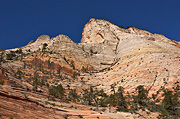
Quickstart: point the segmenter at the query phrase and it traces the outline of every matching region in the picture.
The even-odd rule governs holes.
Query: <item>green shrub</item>
[[[4,114],[0,113],[0,117],[4,116],[2,115]]]
[[[22,49],[20,48],[14,52],[17,53],[21,54],[22,53]]]
[[[4,80],[0,80],[0,85],[4,85]]]
[[[51,86],[49,89],[49,94],[57,98],[59,98],[63,99],[65,95],[65,91],[61,84],[57,85],[59,86]]]
[[[14,51],[10,51],[10,53],[6,54],[6,59],[9,60],[13,60],[13,59],[16,55]]]

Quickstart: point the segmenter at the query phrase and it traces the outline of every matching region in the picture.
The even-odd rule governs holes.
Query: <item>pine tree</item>
[[[163,107],[165,108],[167,112],[163,112],[162,115],[165,117],[169,117],[169,115],[173,115],[172,116],[174,115],[176,117],[180,117],[180,110],[179,108],[180,104],[178,99],[179,95],[179,91],[178,93],[177,89],[176,87],[175,92],[165,89],[167,90],[164,90],[164,98],[162,102]]]
[[[127,103],[125,99],[126,98],[123,94],[124,92],[124,88],[121,86],[120,85],[116,94],[117,99],[117,103],[118,109],[116,110],[121,111],[128,111],[128,109],[126,109]]]
[[[139,85],[136,89],[138,92],[137,98],[136,99],[138,100],[136,100],[139,105],[144,106],[146,105],[145,101],[147,100],[148,92],[144,87],[143,85]]]
[[[57,86],[51,86],[49,89],[49,94],[57,98],[61,98],[59,99],[63,100],[65,95],[65,91],[62,85],[60,84]]]

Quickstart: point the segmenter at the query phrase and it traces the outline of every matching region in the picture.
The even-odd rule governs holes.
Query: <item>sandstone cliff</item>
[[[174,41],[172,41],[164,36],[163,35],[153,34],[147,31],[132,27],[126,28],[128,29],[121,28],[107,21],[103,20],[95,19],[91,19],[85,26],[83,30],[81,43],[85,44],[85,46],[92,45],[92,50],[96,52],[94,57],[98,59],[103,59],[104,63],[102,64],[111,64],[108,66],[111,70],[97,74],[95,74],[94,80],[103,79],[102,84],[106,84],[108,85],[115,82],[120,82],[122,79],[123,81],[118,84],[131,89],[136,86],[141,84],[149,86],[154,86],[153,90],[155,90],[155,87],[160,87],[164,85],[172,87],[174,86],[173,84],[179,80],[179,76],[180,70],[179,60],[180,50],[178,44]],[[99,45],[101,49],[97,49],[93,47],[93,45],[97,47]],[[102,63],[102,60],[99,61]]]
[[[122,86],[132,95],[138,85],[143,85],[150,91],[150,95],[158,90],[163,86],[166,88],[171,89],[179,83],[180,75],[180,45],[178,42],[169,39],[162,35],[157,34],[153,34],[145,30],[133,27],[124,28],[117,26],[110,22],[102,19],[96,19],[92,18],[83,28],[81,43],[75,43],[67,36],[62,34],[52,38],[47,35],[43,35],[38,37],[35,42],[31,42],[27,45],[23,47],[2,51],[4,61],[1,66],[0,74],[0,78],[6,82],[4,86],[1,87],[1,94],[5,95],[11,104],[14,104],[17,97],[21,96],[18,100],[18,106],[22,108],[24,106],[24,102],[28,101],[29,106],[35,105],[35,103],[42,105],[35,110],[40,110],[45,107],[44,113],[50,110],[45,103],[49,100],[48,93],[48,86],[38,86],[36,91],[43,92],[43,94],[39,94],[34,92],[26,92],[32,96],[27,99],[22,99],[21,93],[26,93],[24,89],[33,90],[35,79],[46,80],[49,86],[57,85],[61,83],[67,92],[71,89],[69,88],[76,89],[79,94],[83,89],[87,89],[90,85],[94,86],[98,89],[104,89],[107,94],[111,94],[110,85],[116,83],[117,86]],[[57,106],[52,108],[54,109],[50,111],[59,110],[56,112],[62,116],[56,116],[61,119],[63,114],[74,116],[77,118],[78,116],[74,110],[63,110],[58,102]],[[101,118],[109,118],[112,116],[116,118],[118,115],[104,114]],[[92,111],[90,113],[83,116],[93,116],[97,118],[94,113],[100,115]],[[30,112],[29,115],[37,115],[37,113],[32,114],[32,109],[26,108]],[[5,103],[9,102],[1,95],[1,100],[6,100]],[[52,117],[57,114],[53,112],[50,116]],[[17,109],[13,105],[12,112]],[[23,88],[20,93],[17,88]],[[44,118],[47,118],[47,115],[40,115]],[[11,96],[14,92],[18,92],[16,95]],[[9,115],[14,116],[7,112],[5,116]],[[129,118],[133,118],[133,115],[126,117]],[[21,114],[23,119],[26,115]],[[38,100],[38,95],[42,100]],[[77,111],[81,109],[79,105]],[[69,104],[65,104],[67,108],[67,105],[70,107]],[[6,111],[11,109],[6,108]],[[125,118],[121,113],[120,115]],[[32,116],[27,116],[29,118]]]

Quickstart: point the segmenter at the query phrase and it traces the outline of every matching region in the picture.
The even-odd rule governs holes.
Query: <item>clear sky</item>
[[[0,46],[2,46],[6,49],[19,47],[24,46],[30,41],[33,40],[35,41],[39,36],[44,34],[48,35],[52,38],[60,34],[64,34],[69,36],[74,42],[80,42],[83,26],[88,22],[90,18],[102,18],[111,22],[119,26],[133,26],[144,29],[153,33],[163,34],[167,37],[172,40],[180,41],[180,0],[0,0]]]

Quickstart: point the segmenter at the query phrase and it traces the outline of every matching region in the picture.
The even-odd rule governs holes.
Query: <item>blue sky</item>
[[[163,34],[167,37],[172,40],[180,41],[180,0],[0,0],[0,46],[2,46],[6,49],[24,46],[31,40],[36,40],[38,36],[45,34],[51,36],[49,37],[54,37],[60,34],[64,34],[69,36],[74,42],[80,42],[83,26],[88,22],[90,18],[102,18],[111,22],[119,26],[133,26],[144,29],[153,33]]]

